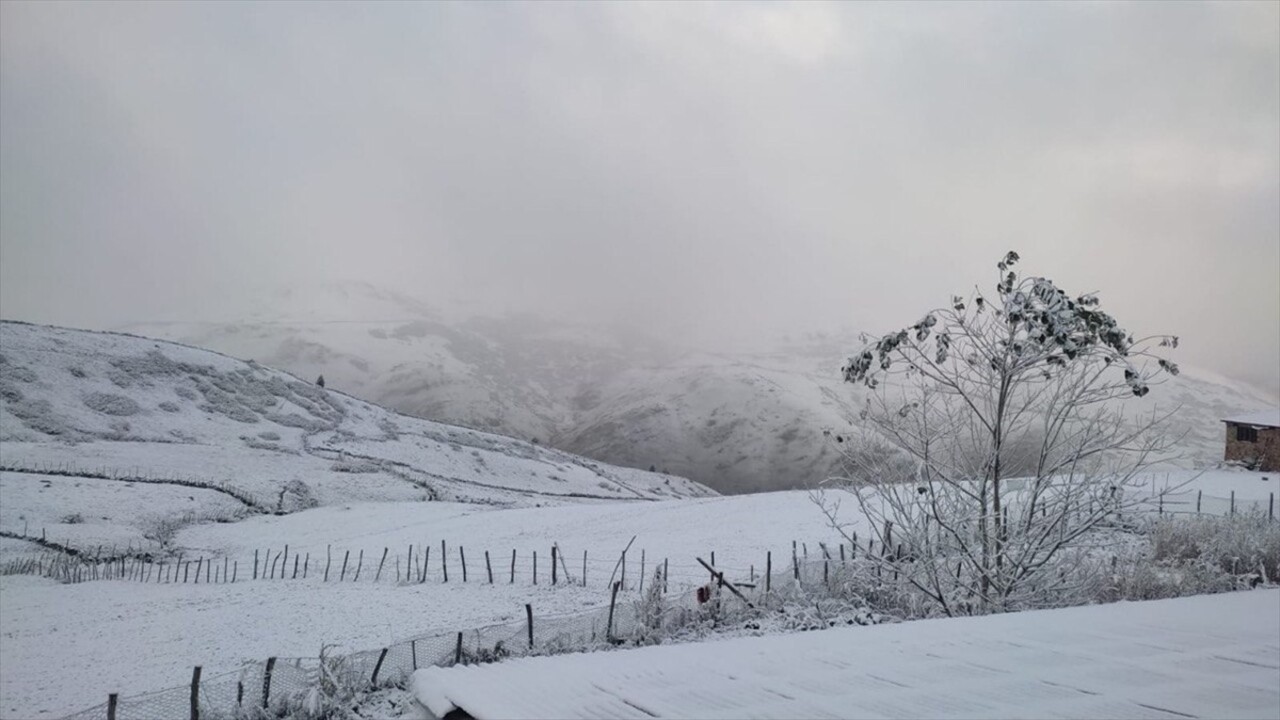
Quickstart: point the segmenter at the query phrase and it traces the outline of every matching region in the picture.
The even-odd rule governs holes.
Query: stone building
[[[1270,472],[1280,472],[1280,409],[1276,409],[1225,418],[1226,430],[1224,460],[1244,463],[1255,469]]]

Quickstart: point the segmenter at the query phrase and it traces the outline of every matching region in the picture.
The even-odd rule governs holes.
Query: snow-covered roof
[[[520,659],[496,664],[418,670],[411,685],[416,698],[437,718],[459,708],[478,720],[515,717],[610,718],[983,717],[1280,717],[1280,686],[1276,681],[1280,651],[1280,590],[1255,591],[968,618],[933,620],[596,653]]]
[[[1229,423],[1250,425],[1272,427],[1280,427],[1280,408],[1223,418],[1223,421]]]

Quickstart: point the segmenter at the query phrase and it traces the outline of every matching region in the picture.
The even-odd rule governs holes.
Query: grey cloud
[[[354,276],[435,297],[462,295],[497,309],[527,309],[565,317],[618,321],[723,347],[751,336],[850,325],[876,330],[913,320],[926,308],[991,277],[992,262],[1009,247],[1021,250],[1028,266],[1078,290],[1093,290],[1134,331],[1183,334],[1186,361],[1280,389],[1280,8],[1273,3],[1083,4],[160,4],[0,4],[0,308],[3,316],[93,326],[197,310],[232,280],[285,283],[311,277]]]

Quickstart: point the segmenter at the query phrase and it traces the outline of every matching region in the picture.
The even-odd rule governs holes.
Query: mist
[[[846,327],[882,332],[910,322],[952,296],[994,284],[995,262],[1010,248],[1021,252],[1024,272],[1049,276],[1071,293],[1097,291],[1107,309],[1135,334],[1170,332],[1184,339],[1177,359],[1280,392],[1280,5],[1273,3],[1082,4],[634,4],[44,3],[0,2],[0,316],[90,328],[207,314],[244,284],[286,285],[338,278],[362,280],[440,302],[462,301],[491,312],[526,311],[579,322],[614,323],[710,348],[730,348],[760,338]]]

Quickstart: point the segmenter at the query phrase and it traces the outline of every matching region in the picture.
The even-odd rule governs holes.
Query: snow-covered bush
[[[303,481],[295,479],[285,484],[280,493],[277,500],[277,512],[295,512],[313,508],[319,506],[319,501],[314,496],[310,487]]]
[[[1280,581],[1280,524],[1268,518],[1265,513],[1255,511],[1220,517],[1210,516],[1168,517],[1152,522],[1145,531],[1151,539],[1153,556],[1156,561],[1164,563],[1198,561],[1216,568],[1221,572],[1234,576],[1263,571],[1265,580],[1272,582]]]
[[[363,694],[369,690],[367,679],[350,657],[336,652],[333,645],[324,645],[321,650],[316,684],[309,688],[286,697],[283,702],[268,712],[246,703],[236,720],[264,720],[268,718],[288,717],[294,720],[343,720],[360,717],[354,706]]]
[[[83,403],[91,409],[107,415],[118,416],[133,416],[142,410],[139,404],[130,397],[116,394],[96,392],[85,395],[82,399]]]

